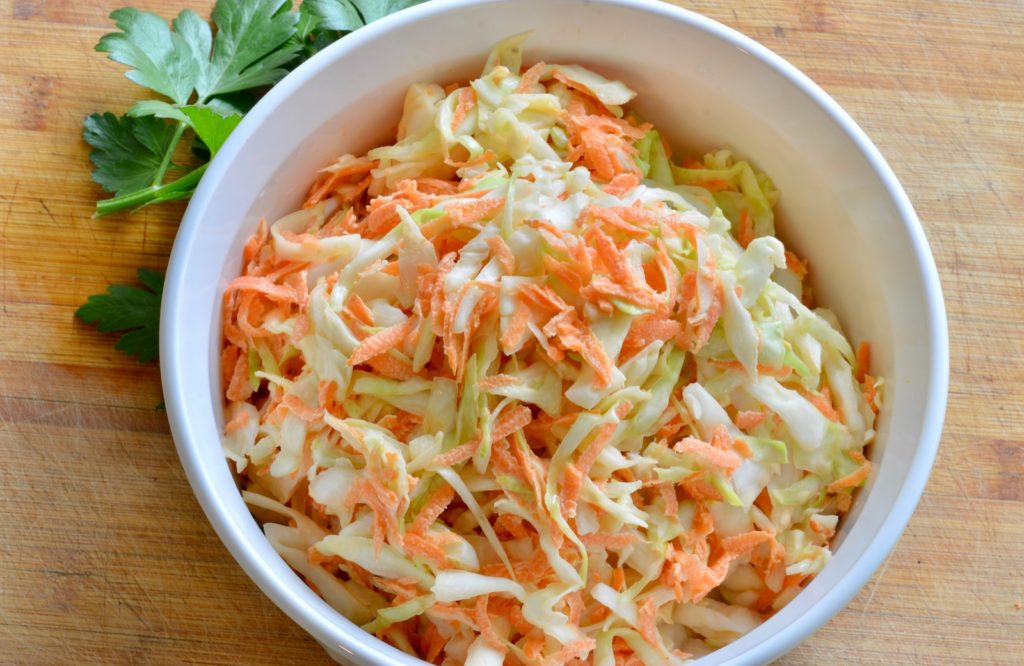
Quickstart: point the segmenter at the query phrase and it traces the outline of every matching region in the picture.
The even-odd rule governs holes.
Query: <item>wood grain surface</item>
[[[184,478],[162,413],[158,371],[113,351],[113,340],[74,320],[74,308],[110,283],[132,281],[136,267],[163,269],[184,206],[175,205],[99,220],[90,217],[99,189],[88,180],[87,148],[80,139],[82,118],[94,110],[125,111],[138,90],[92,46],[111,26],[106,14],[127,0],[0,0],[0,375],[0,663],[37,664],[199,663],[328,664],[318,646],[269,602],[238,568],[206,522]],[[848,608],[780,662],[786,664],[1024,664],[1024,384],[1024,6],[1020,0],[698,1],[682,3],[757,38],[810,75],[841,103],[872,137],[901,179],[920,213],[942,275],[951,331],[951,397],[941,450],[925,496],[896,550]],[[208,13],[212,2],[143,0],[135,5],[168,14],[186,4]]]

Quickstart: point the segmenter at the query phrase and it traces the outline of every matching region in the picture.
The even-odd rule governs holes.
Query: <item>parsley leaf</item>
[[[111,59],[132,68],[125,74],[129,79],[166,96],[178,105],[187,105],[195,92],[202,103],[217,95],[275,83],[287,73],[286,65],[295,58],[301,46],[288,42],[295,31],[298,15],[290,10],[290,0],[219,0],[211,14],[218,31],[215,38],[209,25],[191,10],[184,10],[173,21],[173,32],[162,18],[155,14],[131,8],[117,9],[110,15],[121,30],[102,37],[95,49],[107,53]]]
[[[307,12],[319,20],[319,27],[345,32],[352,31],[364,25],[362,16],[350,0],[306,0],[302,3],[300,11],[304,13]]]
[[[138,117],[153,116],[159,118],[169,119],[188,123],[187,116],[176,106],[162,100],[149,99],[136,102],[129,110],[127,115],[133,117]]]
[[[392,13],[421,3],[426,0],[304,0],[302,9],[311,13],[320,20],[320,26],[327,29],[345,32],[352,31]]]
[[[200,74],[200,63],[192,44],[178,32],[179,26],[191,25],[192,29],[185,27],[185,34],[191,34],[196,21],[203,25],[209,34],[209,29],[195,13],[188,10],[182,12],[175,21],[176,32],[172,33],[163,19],[154,14],[127,7],[113,11],[110,15],[122,32],[111,33],[102,37],[96,47],[97,51],[108,53],[112,60],[133,67],[125,75],[132,81],[162,94],[180,104],[187,104]]]
[[[390,14],[424,2],[426,0],[351,0],[358,10],[362,17],[365,24],[368,24]]]
[[[98,324],[98,332],[123,332],[115,346],[117,350],[137,356],[140,363],[151,361],[157,357],[159,349],[159,320],[163,278],[159,273],[139,268],[138,277],[145,289],[124,285],[109,285],[107,293],[90,296],[87,302],[78,308],[75,314],[86,323]]]
[[[243,118],[240,114],[234,114],[224,117],[208,107],[185,106],[182,110],[194,132],[210,151],[211,157],[216,154],[230,134]]]
[[[298,46],[287,42],[295,31],[299,14],[290,11],[291,0],[218,0],[211,16],[219,29],[213,44],[212,59],[206,67],[198,87],[199,97],[204,100],[212,96],[277,83],[288,71],[284,68],[299,52]]]
[[[137,118],[126,116],[118,117],[109,112],[104,114],[92,114],[84,120],[84,139],[93,149],[89,157],[95,166],[92,179],[108,191],[119,195],[148,187],[160,169],[164,155],[170,148],[174,133],[174,128],[158,118],[150,117]]]

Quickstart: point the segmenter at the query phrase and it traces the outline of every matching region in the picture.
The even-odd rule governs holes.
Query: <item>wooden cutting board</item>
[[[328,663],[318,646],[269,602],[237,567],[207,524],[184,478],[162,413],[158,371],[114,352],[111,337],[98,335],[72,318],[76,306],[111,283],[131,281],[138,266],[163,269],[184,206],[169,206],[101,220],[90,219],[99,189],[88,180],[87,148],[80,139],[82,117],[95,110],[125,111],[138,90],[92,46],[112,26],[106,15],[127,0],[0,0],[0,363],[0,662],[33,664],[86,663]],[[918,208],[942,274],[950,320],[952,384],[945,436],[926,495],[893,555],[847,609],[781,662],[787,664],[1024,664],[1024,320],[1024,7],[1019,0],[907,0],[723,2],[700,0],[684,4],[753,36],[807,72],[848,110],[883,151]],[[189,4],[206,15],[212,2],[143,0],[135,5],[167,14]]]

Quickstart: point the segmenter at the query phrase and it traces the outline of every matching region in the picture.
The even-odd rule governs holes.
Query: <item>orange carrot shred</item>
[[[856,372],[855,377],[859,383],[863,383],[870,370],[871,358],[871,345],[866,341],[862,341],[858,346],[856,352]]]
[[[737,240],[744,249],[754,240],[754,232],[753,223],[751,217],[746,209],[741,209],[739,216],[737,234]]]
[[[453,203],[444,209],[455,227],[461,227],[481,221],[492,216],[505,207],[505,197],[480,199],[464,202]]]
[[[758,411],[740,411],[737,415],[736,420],[736,424],[741,430],[748,431],[760,425],[765,420],[765,413]]]
[[[412,330],[416,322],[410,317],[404,322],[390,327],[362,341],[348,360],[348,366],[354,366],[363,363],[401,344]]]
[[[808,271],[806,264],[794,253],[787,250],[785,256],[787,269],[794,273],[796,276],[802,280],[806,278]]]
[[[856,461],[861,463],[861,467],[852,473],[833,482],[827,487],[828,492],[833,493],[843,489],[859,487],[866,480],[870,473],[872,466],[870,461],[866,460],[861,452],[853,451],[848,455]]]
[[[527,70],[521,74],[519,83],[515,91],[517,93],[527,93],[539,83],[541,77],[547,68],[546,64],[542,62],[538,62]]]
[[[821,393],[806,390],[801,388],[800,392],[819,412],[827,418],[837,423],[842,422],[841,414],[833,406],[829,390],[826,386]]]
[[[687,437],[677,442],[673,447],[676,451],[692,455],[706,463],[730,472],[738,468],[742,462],[741,458],[734,452],[718,448],[713,445],[691,437]]]
[[[657,608],[653,599],[649,598],[638,608],[638,618],[641,635],[648,643],[657,646],[661,643],[660,636],[657,629],[656,620]]]
[[[245,426],[250,419],[250,412],[241,409],[232,419],[225,424],[224,431],[224,435],[229,435],[239,430]]]
[[[459,90],[459,94],[456,107],[454,111],[451,128],[452,132],[457,132],[475,105],[476,103],[476,92],[470,87],[464,87]]]
[[[506,243],[500,236],[487,237],[487,243],[492,253],[499,261],[503,269],[507,275],[512,275],[515,271],[515,257]]]
[[[629,533],[612,533],[596,532],[598,533],[585,534],[580,536],[581,541],[586,545],[591,546],[596,546],[615,549],[619,549],[627,547],[636,541],[636,536]]]

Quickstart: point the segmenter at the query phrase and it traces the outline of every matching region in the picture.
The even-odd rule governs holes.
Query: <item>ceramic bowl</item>
[[[254,107],[213,161],[190,204],[173,249],[163,297],[161,363],[167,411],[180,457],[199,502],[228,549],[263,592],[341,662],[373,666],[422,663],[360,630],[313,593],[272,549],[242,500],[220,448],[222,390],[219,381],[220,301],[226,282],[239,273],[241,248],[261,217],[271,220],[299,206],[315,172],[344,152],[359,153],[388,140],[398,120],[405,87],[419,81],[450,81],[478,74],[490,46],[508,36],[532,29],[526,59],[585,64],[626,82],[640,94],[633,107],[687,153],[724,146],[751,160],[772,177],[781,192],[779,235],[811,263],[817,300],[835,311],[851,338],[873,342],[873,371],[889,380],[872,455],[876,468],[837,535],[835,557],[791,603],[757,629],[699,661],[700,665],[765,663],[795,646],[847,604],[891,551],[923,491],[938,445],[947,395],[948,351],[946,321],[936,269],[920,224],[902,187],[876,148],[838,104],[797,69],[755,41],[702,16],[665,4],[643,0],[434,0],[376,22],[333,45],[290,74]]]

